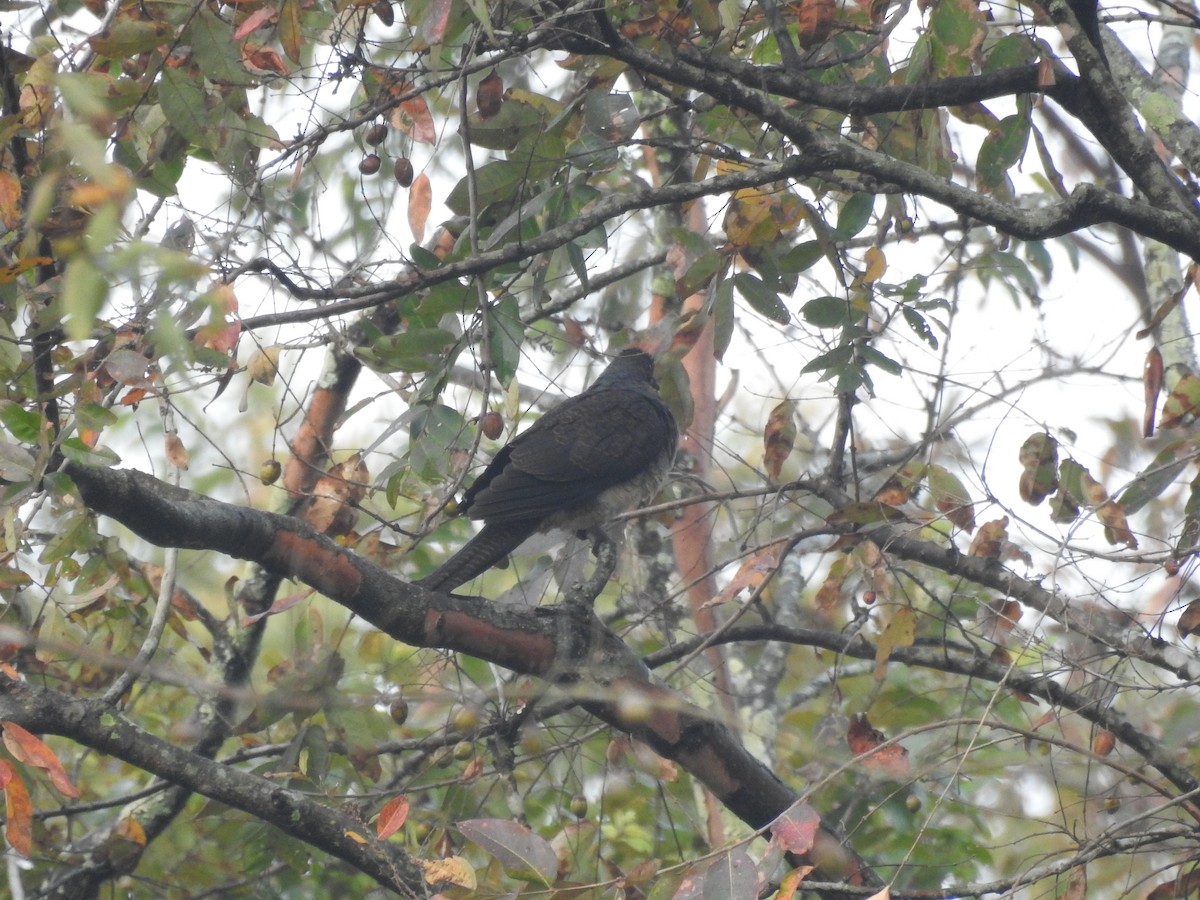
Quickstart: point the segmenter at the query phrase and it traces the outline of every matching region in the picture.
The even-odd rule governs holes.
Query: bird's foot
[[[615,571],[617,563],[617,555],[618,545],[597,527],[590,532],[592,543],[592,552],[597,561],[590,576],[581,582],[574,584],[564,599],[568,603],[582,604],[590,607],[603,589]]]

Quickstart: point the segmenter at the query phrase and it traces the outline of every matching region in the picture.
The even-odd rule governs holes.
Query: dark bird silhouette
[[[446,563],[418,583],[429,590],[452,590],[498,563],[534,533],[559,528],[580,532],[590,531],[657,491],[673,462],[679,437],[674,417],[657,392],[651,356],[641,349],[627,348],[616,357],[586,391],[552,409],[501,449],[464,495],[460,511],[485,523],[482,529]]]

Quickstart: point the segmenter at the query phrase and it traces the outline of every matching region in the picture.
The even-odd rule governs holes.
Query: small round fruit
[[[460,761],[464,761],[471,758],[474,754],[474,746],[472,742],[464,740],[459,742],[454,746],[453,751],[454,758]]]
[[[572,797],[569,804],[569,810],[576,818],[581,819],[587,815],[588,811],[588,801],[583,795],[577,794]]]
[[[373,4],[372,9],[383,25],[390,27],[394,22],[394,12],[391,3],[386,0],[378,0]]]
[[[368,145],[377,146],[382,143],[386,139],[388,132],[388,126],[382,123],[375,123],[368,131],[365,137],[365,141]]]
[[[459,709],[453,716],[452,723],[455,729],[460,732],[470,732],[475,730],[479,726],[481,719],[480,712],[476,707],[466,706]]]
[[[410,160],[405,157],[399,157],[394,164],[394,177],[401,187],[407,188],[412,184],[414,177],[414,169]]]
[[[389,709],[389,714],[396,725],[403,725],[407,720],[409,713],[409,704],[403,698],[399,698],[391,702]]]
[[[379,156],[373,153],[364,157],[359,164],[359,171],[364,175],[373,175],[379,171],[381,167],[381,161]]]
[[[269,459],[260,466],[259,474],[260,480],[263,485],[269,485],[274,483],[280,476],[282,472],[282,465],[277,459]]]
[[[503,432],[503,418],[500,413],[494,411],[490,411],[483,416],[481,424],[481,430],[486,437],[491,440],[495,440],[499,438]]]

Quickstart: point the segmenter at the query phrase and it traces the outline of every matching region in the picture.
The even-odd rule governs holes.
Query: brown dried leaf
[[[716,605],[733,600],[743,589],[757,590],[779,567],[783,553],[787,547],[787,541],[780,541],[766,547],[744,560],[735,576],[713,601],[705,605]]]
[[[1181,615],[1177,625],[1177,629],[1181,636],[1186,637],[1200,630],[1200,599],[1192,600]]]
[[[1020,479],[1019,488],[1022,499],[1026,502],[1036,506],[1058,489],[1058,444],[1055,438],[1044,432],[1034,434],[1027,438],[1020,449],[1019,460],[1024,470]]]
[[[795,404],[789,400],[785,400],[774,407],[770,414],[763,434],[764,446],[764,462],[769,478],[774,482],[778,482],[783,465],[793,449],[797,431],[795,416]]]

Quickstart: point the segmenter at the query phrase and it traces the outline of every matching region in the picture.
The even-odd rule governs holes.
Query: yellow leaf
[[[878,640],[874,676],[875,680],[880,681],[885,677],[888,658],[895,648],[911,646],[915,640],[916,624],[915,612],[909,607],[900,607],[893,615]]]
[[[862,283],[866,284],[873,283],[883,276],[887,267],[886,257],[878,247],[869,247],[865,254],[866,269],[862,277]]]
[[[477,880],[474,869],[465,858],[458,856],[452,856],[441,860],[432,861],[416,860],[423,870],[426,883],[435,884],[447,883],[470,890],[477,889]]]

